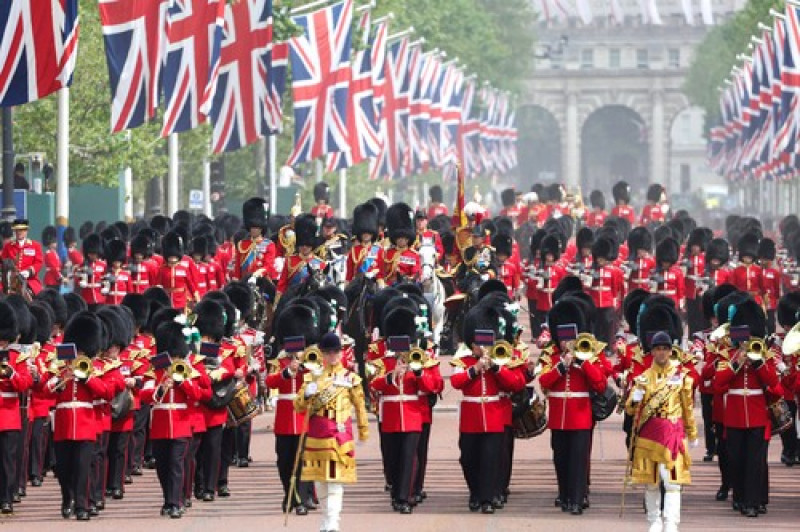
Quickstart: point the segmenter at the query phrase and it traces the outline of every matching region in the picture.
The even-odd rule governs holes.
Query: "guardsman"
[[[194,277],[199,299],[202,299],[209,290],[208,281],[208,269],[207,264],[204,260],[208,253],[208,248],[207,237],[204,235],[193,236],[190,242],[189,251],[190,256],[194,265]]]
[[[758,253],[759,264],[762,270],[762,287],[767,320],[767,331],[769,335],[773,334],[776,329],[775,325],[777,304],[781,296],[781,277],[780,270],[775,266],[776,250],[775,242],[769,238],[763,238],[759,244]]]
[[[519,224],[518,221],[520,214],[520,209],[517,204],[515,190],[512,188],[508,188],[501,191],[501,200],[503,205],[503,209],[501,209],[499,215],[507,217],[511,219],[515,227]]]
[[[632,229],[628,236],[628,246],[629,252],[627,260],[621,266],[628,285],[628,291],[639,289],[650,291],[650,280],[651,274],[656,266],[655,260],[652,256],[653,246],[653,238],[652,234],[648,228],[640,226]]]
[[[365,203],[355,207],[353,214],[353,224],[352,231],[353,237],[356,241],[348,253],[346,275],[346,281],[350,282],[358,275],[381,278],[384,251],[381,245],[377,242],[378,232],[378,210],[372,203]]]
[[[616,310],[621,304],[624,294],[624,283],[622,271],[612,264],[616,256],[616,245],[610,238],[600,237],[592,245],[591,251],[593,260],[593,267],[587,272],[581,274],[581,279],[587,292],[591,297],[596,307],[595,326],[594,334],[598,340],[608,345],[612,340],[616,331]]]
[[[428,218],[423,210],[418,209],[415,214],[416,238],[412,247],[418,251],[423,246],[432,246],[436,249],[438,261],[441,261],[444,255],[444,250],[439,233],[428,227]]]
[[[429,220],[441,215],[447,216],[449,213],[448,207],[443,202],[443,191],[440,185],[434,185],[429,188],[429,196],[430,202],[427,211],[427,217]]]
[[[501,458],[505,435],[506,426],[511,423],[511,402],[501,400],[501,393],[514,393],[522,390],[525,384],[522,374],[505,366],[501,357],[492,355],[495,340],[503,339],[500,320],[502,314],[490,306],[478,305],[469,310],[464,319],[464,344],[458,350],[451,363],[454,367],[450,382],[454,388],[462,392],[459,421],[459,446],[461,453],[460,461],[469,492],[468,510],[490,514],[503,507],[500,496],[502,491]]]
[[[684,275],[677,263],[679,256],[679,244],[673,237],[667,237],[656,245],[656,268],[651,275],[651,293],[666,296],[674,302],[676,309],[683,311],[685,307],[684,282]]]
[[[157,285],[158,268],[153,262],[147,260],[152,254],[153,243],[145,233],[141,232],[132,239],[130,245],[130,259],[128,263],[131,279],[130,293],[139,294],[143,294],[149,287]]]
[[[640,218],[639,224],[646,226],[655,223],[664,223],[666,220],[666,213],[663,207],[667,203],[664,203],[666,199],[666,192],[663,186],[659,184],[651,184],[648,188],[646,196],[647,204],[643,207]]]
[[[560,282],[566,275],[566,271],[558,262],[560,255],[560,243],[557,237],[553,235],[547,235],[542,240],[539,249],[539,267],[535,277],[537,283],[535,296],[535,314],[539,324],[544,323],[548,312],[554,304],[553,295]]]
[[[686,370],[672,364],[671,356],[673,341],[679,342],[681,337],[673,338],[665,331],[657,331],[650,342],[650,348],[653,358],[653,365],[635,380],[635,386],[630,394],[626,408],[634,420],[634,437],[628,459],[632,461],[629,480],[637,484],[645,484],[645,508],[651,531],[677,532],[680,521],[681,487],[691,482],[689,448],[698,446],[697,431],[693,411],[693,380]],[[672,452],[665,453],[661,450],[669,448]]]
[[[205,235],[206,243],[206,254],[201,261],[205,265],[206,271],[206,280],[208,291],[220,290],[226,285],[226,270],[217,258],[217,242],[213,234]]]
[[[324,219],[330,218],[334,218],[334,210],[330,204],[330,186],[324,181],[316,184],[313,189],[315,204],[311,209],[311,214],[316,220],[317,226],[321,226]]]
[[[495,250],[497,265],[498,278],[502,281],[506,288],[508,296],[513,300],[517,299],[519,290],[521,283],[521,272],[516,263],[510,260],[512,253],[512,248],[513,240],[508,234],[497,234],[492,240],[492,246]]]
[[[287,257],[277,287],[278,293],[283,294],[291,286],[302,283],[316,272],[324,270],[326,265],[322,260],[313,253],[316,246],[316,237],[317,227],[315,219],[311,214],[305,214],[296,218],[294,222],[294,228],[296,244],[296,251]]]
[[[190,303],[198,301],[199,297],[195,284],[195,280],[190,266],[181,261],[184,255],[184,246],[182,238],[175,232],[169,232],[163,238],[162,247],[165,259],[165,263],[159,268],[158,285],[162,286],[169,296],[173,307],[178,310],[184,311]]]
[[[88,305],[97,305],[105,303],[105,296],[102,292],[102,280],[106,270],[106,263],[101,257],[105,256],[104,249],[104,244],[99,234],[92,233],[83,240],[82,244],[85,261],[83,265],[76,267],[76,277],[81,296]]]
[[[685,289],[688,329],[690,339],[695,334],[708,328],[709,324],[704,318],[701,299],[702,293],[698,285],[698,280],[704,280],[706,274],[705,251],[708,244],[712,237],[711,231],[701,227],[692,230],[689,235],[686,246],[685,265]]]
[[[713,238],[706,247],[705,260],[709,282],[703,287],[703,291],[726,284],[731,283],[732,272],[728,265],[730,258],[730,248],[728,242],[722,238]]]
[[[595,229],[603,226],[608,216],[607,212],[605,210],[605,198],[601,190],[593,190],[590,194],[590,204],[592,209],[586,215],[586,226]]]
[[[63,278],[61,261],[57,249],[57,234],[55,226],[49,225],[44,228],[42,234],[42,245],[44,249],[44,265],[45,269],[44,282],[44,287],[51,287],[60,290]]]
[[[406,203],[396,203],[389,208],[386,215],[388,235],[393,246],[384,253],[381,278],[390,286],[402,282],[417,282],[421,269],[421,263],[419,255],[411,246],[415,238],[414,213]]]
[[[74,228],[70,226],[65,228],[63,235],[63,241],[67,251],[67,261],[62,265],[64,272],[64,276],[71,282],[75,268],[83,265],[84,259],[83,255],[77,245],[77,239]]]
[[[592,253],[592,247],[594,243],[594,235],[592,230],[586,227],[582,227],[577,233],[575,239],[576,254],[571,264],[565,266],[569,274],[579,276],[583,275],[590,272],[593,264]],[[564,256],[561,261],[569,260],[569,256]]]
[[[243,279],[249,274],[255,273],[263,270],[264,276],[274,280],[277,276],[277,272],[275,268],[276,248],[274,243],[265,236],[268,215],[265,206],[266,201],[260,198],[252,198],[243,203],[243,226],[249,233],[248,238],[243,239],[236,245],[233,259],[234,263],[232,278],[239,280]]]
[[[15,219],[11,225],[14,232],[14,239],[6,243],[0,252],[0,260],[11,259],[14,263],[20,276],[26,280],[28,286],[35,296],[41,289],[41,283],[38,277],[44,262],[44,255],[40,244],[28,238],[29,223],[27,219]]]
[[[556,506],[573,515],[581,515],[587,504],[587,486],[593,424],[590,390],[600,394],[606,387],[606,376],[598,365],[597,356],[602,349],[596,341],[597,349],[579,355],[575,349],[575,341],[579,333],[588,333],[588,327],[579,302],[570,296],[559,300],[548,313],[548,320],[554,339],[544,350],[538,361],[538,367],[529,369],[530,373],[538,373],[540,386],[547,396],[549,405],[548,426],[551,431],[551,443],[558,484],[558,494],[555,500]]]
[[[631,226],[636,223],[636,217],[634,209],[629,205],[630,201],[630,187],[628,183],[624,181],[619,181],[612,187],[612,194],[615,201],[615,206],[612,208],[611,215],[628,220]]]
[[[104,276],[104,286],[103,291],[106,298],[106,304],[119,305],[127,294],[133,291],[131,273],[129,269],[123,267],[126,261],[127,246],[123,240],[115,239],[110,242],[106,247],[106,256],[108,267],[106,274]]]
[[[740,238],[737,245],[739,264],[732,272],[730,282],[738,289],[751,295],[757,303],[763,304],[762,269],[756,262],[758,254],[759,238],[757,234],[753,233],[747,233]]]

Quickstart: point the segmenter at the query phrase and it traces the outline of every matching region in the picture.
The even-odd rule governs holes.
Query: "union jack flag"
[[[382,117],[384,100],[385,82],[385,65],[387,49],[388,25],[385,21],[375,25],[370,49],[372,72],[374,115],[379,119]]]
[[[268,76],[268,93],[264,102],[266,122],[270,134],[279,133],[282,129],[282,122],[283,118],[282,107],[282,100],[286,85],[288,60],[289,50],[287,42],[279,42],[273,44]]]
[[[374,110],[373,99],[371,49],[367,48],[357,52],[354,58],[349,86],[349,103],[347,113],[347,127],[350,140],[350,150],[328,154],[327,168],[329,172],[350,167],[376,155],[380,148],[380,140],[377,121]],[[370,20],[370,14],[368,10],[361,15],[359,26],[367,40],[369,36]]]
[[[381,129],[382,147],[377,157],[371,161],[370,178],[375,180],[380,176],[388,179],[397,176],[401,169],[400,158],[405,152],[407,140],[408,97],[408,77],[409,43],[408,38],[403,38],[388,47],[384,68],[385,72],[385,79],[384,102],[381,120]]]
[[[351,25],[353,14],[353,0],[344,1],[305,15],[294,17],[293,21],[304,29],[304,35],[290,39],[290,57],[292,69],[295,128],[295,146],[287,161],[288,165],[309,161],[324,154],[349,150],[349,136],[346,122],[348,103],[348,88],[350,81],[350,56],[352,36]]]
[[[164,124],[161,132],[163,136],[192,129],[207,119],[201,109],[209,109],[213,99],[213,91],[219,71],[220,50],[224,27],[225,2],[220,0],[172,0],[167,13],[166,25],[167,43],[163,80],[165,103]]]
[[[112,95],[111,131],[116,132],[137,127],[153,118],[159,102],[161,65],[166,43],[165,25],[167,4],[165,0],[100,0],[99,7]]]
[[[215,153],[234,150],[254,142],[263,137],[267,128],[265,117],[264,102],[267,97],[267,80],[272,42],[272,0],[242,0],[237,3],[226,5],[224,38],[222,42],[218,81],[210,113],[213,123],[212,146]]]
[[[37,100],[59,89],[70,85],[75,64],[79,29],[78,20],[78,0],[17,0],[0,2],[0,106],[14,106]]]
[[[441,66],[438,58],[431,53],[422,54],[419,50],[417,60],[411,62],[410,70],[411,80],[410,84],[409,127],[408,152],[406,174],[410,175],[428,169],[430,160],[430,152],[428,144],[428,129],[429,125],[432,90],[434,80],[438,79],[439,70]]]

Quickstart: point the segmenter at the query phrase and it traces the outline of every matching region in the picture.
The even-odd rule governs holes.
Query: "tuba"
[[[790,356],[796,354],[800,349],[800,322],[799,322],[793,326],[786,335],[782,344],[782,351],[785,356]]]
[[[494,363],[499,366],[506,366],[511,362],[513,355],[513,346],[508,342],[504,340],[499,340],[494,343],[489,352],[489,356]]]
[[[760,338],[754,337],[745,342],[746,355],[749,360],[754,361],[765,360],[767,353],[767,347],[765,341]]]
[[[574,352],[577,359],[584,361],[591,359],[599,350],[597,341],[594,335],[590,333],[579,333],[574,344]]]
[[[307,370],[311,372],[320,371],[323,366],[322,354],[319,348],[315,345],[314,345],[304,349],[301,359],[301,365]]]
[[[418,371],[423,369],[428,362],[429,358],[426,351],[418,347],[414,347],[408,352],[403,354],[403,358],[404,360],[412,371]]]

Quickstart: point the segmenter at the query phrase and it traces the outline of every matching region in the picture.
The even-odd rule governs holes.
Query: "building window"
[[[668,50],[668,64],[669,68],[680,68],[680,50],[672,48]]]
[[[609,50],[609,68],[614,69],[619,69],[621,66],[621,52],[619,48],[613,48]]]
[[[594,67],[594,54],[592,49],[582,49],[581,52],[581,69],[590,69]]]
[[[636,49],[637,68],[641,69],[645,69],[649,68],[648,53],[648,49]]]

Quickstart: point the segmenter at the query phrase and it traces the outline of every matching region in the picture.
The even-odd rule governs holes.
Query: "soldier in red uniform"
[[[265,207],[265,200],[258,198],[250,198],[243,206],[243,224],[245,229],[249,231],[249,236],[239,242],[236,246],[233,258],[234,266],[231,278],[239,280],[244,278],[249,274],[258,273],[273,280],[277,278],[277,272],[275,268],[276,248],[274,243],[264,236],[267,229],[267,213]]]
[[[357,243],[353,245],[347,257],[345,278],[348,283],[358,275],[366,275],[380,278],[383,261],[384,250],[376,240],[378,233],[378,212],[376,207],[370,203],[365,203],[355,207],[353,214],[353,221],[352,234]]]
[[[492,241],[492,245],[495,249],[495,255],[497,259],[497,266],[498,278],[502,281],[506,288],[508,296],[513,300],[518,299],[518,294],[521,282],[521,273],[516,264],[510,260],[512,252],[512,239],[509,235],[503,234],[497,234]]]
[[[705,250],[712,237],[711,232],[705,228],[694,228],[689,235],[686,246],[686,254],[684,263],[685,269],[685,290],[688,328],[690,339],[696,333],[709,328],[710,324],[705,320],[702,308],[701,299],[702,293],[697,283],[706,276]]]
[[[0,252],[0,260],[9,259],[13,261],[19,273],[27,282],[34,295],[41,291],[41,283],[38,277],[44,262],[44,255],[40,244],[28,238],[28,219],[16,219],[11,225],[14,232],[14,239],[6,243]]]
[[[105,303],[105,295],[101,292],[102,288],[102,280],[106,270],[106,262],[100,257],[104,256],[104,246],[101,237],[94,233],[87,236],[83,241],[83,254],[85,258],[85,263],[81,266],[76,267],[76,276],[81,296],[88,305],[97,305]]]
[[[49,225],[44,228],[42,234],[42,245],[44,249],[44,260],[45,274],[43,283],[45,287],[51,287],[56,289],[60,289],[62,282],[62,264],[57,249],[57,232],[55,226]]]
[[[615,201],[615,205],[611,211],[611,216],[613,216],[625,219],[633,226],[636,222],[636,217],[634,209],[629,205],[630,201],[630,187],[626,181],[619,181],[612,187],[612,194]]]
[[[601,190],[593,190],[590,194],[590,204],[593,209],[586,214],[586,226],[595,229],[603,226],[608,216],[607,212],[605,210],[605,198]]]
[[[705,290],[731,283],[732,276],[732,272],[728,265],[730,258],[730,248],[728,242],[722,238],[713,238],[706,247],[705,259],[708,281],[701,289]]]
[[[578,358],[574,351],[574,341],[578,333],[588,332],[586,319],[581,310],[580,303],[568,297],[558,300],[548,314],[548,321],[555,340],[545,348],[538,361],[539,382],[549,401],[548,427],[551,431],[551,443],[558,484],[558,494],[554,503],[575,516],[583,513],[587,496],[587,485],[593,424],[590,391],[601,393],[606,388],[606,378],[596,359],[599,353],[595,353],[588,359]],[[535,373],[531,367],[530,374]]]
[[[569,274],[573,275],[580,276],[590,271],[593,263],[592,254],[592,248],[594,241],[594,235],[591,229],[584,227],[579,230],[575,238],[576,254],[572,263],[565,266]],[[567,260],[569,257],[562,257],[562,261]]]
[[[194,265],[194,277],[199,299],[202,299],[209,290],[208,281],[208,272],[207,265],[204,260],[208,250],[207,240],[205,235],[199,235],[192,238],[189,249],[191,258]]]
[[[334,210],[330,204],[330,186],[325,182],[320,182],[315,185],[313,190],[315,203],[317,203],[311,209],[310,213],[316,220],[317,225],[321,226],[323,219],[334,217]]]
[[[84,261],[83,255],[77,245],[78,241],[73,227],[69,226],[65,228],[63,235],[63,240],[64,244],[67,249],[67,261],[64,265],[65,270],[68,272],[68,276],[71,278],[74,268],[82,265]]]
[[[432,219],[440,215],[448,216],[449,212],[448,207],[443,202],[443,191],[440,185],[434,185],[429,188],[430,205],[427,210],[427,219]]]
[[[650,280],[651,274],[656,266],[655,260],[652,256],[653,246],[653,236],[649,229],[645,227],[636,227],[629,232],[628,239],[628,246],[629,252],[628,259],[621,266],[627,282],[629,292],[633,290],[640,289],[650,292]]]
[[[520,224],[519,218],[520,216],[520,208],[516,201],[516,194],[514,188],[508,188],[501,191],[501,199],[503,206],[499,213],[499,216],[507,217],[511,219],[515,227]]]
[[[320,258],[313,254],[317,240],[316,234],[317,230],[316,221],[312,215],[307,214],[296,217],[294,227],[296,243],[296,252],[288,256],[278,282],[277,290],[281,295],[290,287],[304,282],[317,271],[323,271],[326,265]]]
[[[178,310],[184,311],[188,305],[199,300],[194,278],[191,268],[181,261],[184,255],[183,241],[176,232],[171,232],[164,235],[162,247],[166,262],[159,268],[158,279],[158,285],[162,286],[169,296],[173,307]]]
[[[526,382],[521,373],[497,364],[488,354],[491,346],[481,344],[489,343],[481,337],[501,338],[499,320],[501,314],[491,307],[479,305],[470,309],[464,320],[464,345],[460,348],[451,362],[454,368],[451,378],[452,386],[463,393],[460,408],[459,435],[460,461],[469,492],[469,510],[493,514],[495,509],[502,507],[500,496],[502,491],[500,466],[506,426],[511,422],[511,402],[501,401],[500,394],[520,391]]]
[[[444,251],[440,236],[438,232],[432,229],[428,228],[428,219],[423,210],[419,209],[415,213],[416,239],[412,247],[418,251],[423,246],[432,246],[436,249],[438,261],[441,261],[444,255]]]
[[[758,253],[759,264],[762,271],[762,288],[767,321],[767,329],[768,335],[775,333],[776,327],[776,312],[778,301],[781,296],[781,275],[779,269],[775,266],[776,250],[775,242],[769,238],[763,238],[759,244]]]
[[[152,249],[153,245],[150,239],[144,233],[140,233],[131,240],[130,247],[130,259],[128,265],[131,280],[129,293],[142,294],[149,288],[157,284],[158,268],[154,262],[147,260],[152,254]]]
[[[413,219],[414,215],[410,207],[404,203],[397,203],[388,208],[386,217],[387,221],[388,235],[393,247],[387,250],[384,254],[381,277],[389,286],[402,282],[417,282],[421,269],[421,263],[419,255],[415,250],[409,247],[415,237],[415,231]]]
[[[646,226],[655,223],[664,223],[666,220],[666,214],[663,207],[666,194],[664,187],[659,184],[653,184],[648,187],[646,198],[648,203],[643,207],[640,218],[639,224]]]
[[[667,237],[656,245],[656,268],[651,275],[651,293],[665,296],[672,300],[675,304],[675,308],[683,311],[685,306],[684,281],[683,273],[677,264],[679,256],[679,246],[676,240],[671,237]]]
[[[129,269],[123,267],[126,261],[126,255],[127,251],[125,242],[118,239],[110,241],[106,248],[106,256],[109,266],[104,277],[104,287],[102,291],[106,297],[106,304],[119,305],[127,294],[133,291],[131,273]]]
[[[598,340],[608,345],[613,340],[616,329],[616,311],[621,305],[624,294],[624,282],[621,270],[613,265],[616,253],[616,245],[610,238],[602,237],[593,242],[592,249],[593,266],[591,270],[581,275],[584,286],[591,297],[596,307],[595,326],[594,334]]]
[[[566,276],[566,269],[558,263],[560,255],[560,244],[558,238],[553,235],[548,235],[542,239],[539,251],[540,261],[540,267],[536,273],[536,278],[537,284],[535,298],[535,313],[539,323],[544,323],[546,319],[547,314],[554,304],[553,295],[561,280]]]
[[[757,303],[761,304],[763,302],[762,271],[760,266],[755,262],[758,254],[759,238],[755,233],[747,233],[740,238],[737,245],[738,256],[740,264],[733,270],[730,281],[736,288],[751,295]]]

